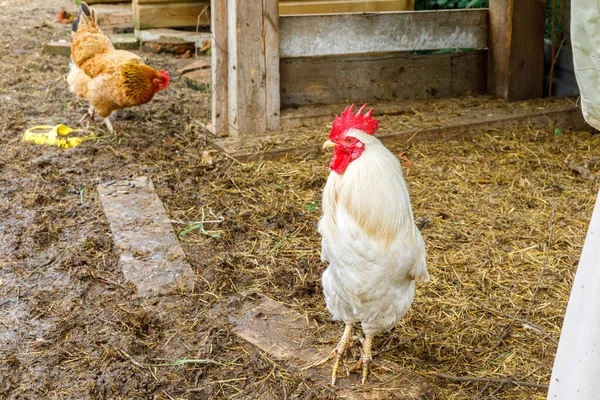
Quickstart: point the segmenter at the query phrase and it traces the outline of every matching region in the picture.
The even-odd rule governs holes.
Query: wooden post
[[[490,0],[489,17],[489,51],[488,74],[488,90],[508,101],[524,100],[543,96],[544,31],[545,11],[545,0]]]
[[[278,131],[280,126],[279,62],[279,17],[277,0],[227,0],[227,7],[228,78],[227,97],[227,114],[229,135],[233,136],[245,134],[259,135],[271,131]]]
[[[228,72],[229,64],[228,57],[227,0],[211,0],[211,5],[212,57],[211,55],[212,65],[211,69],[212,81],[211,89],[212,95],[212,132],[218,136],[227,136],[229,132],[228,125]]]

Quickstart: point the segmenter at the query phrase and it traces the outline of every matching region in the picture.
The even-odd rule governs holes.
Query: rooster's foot
[[[350,346],[352,339],[352,334],[353,324],[346,324],[344,332],[338,344],[328,357],[321,361],[310,365],[302,369],[303,370],[317,366],[323,365],[333,359],[334,363],[332,372],[331,381],[332,386],[334,386],[337,379],[338,372],[340,364],[347,350]]]
[[[356,371],[360,369],[362,370],[361,374],[362,378],[361,380],[361,384],[365,384],[368,378],[371,366],[376,367],[383,370],[389,371],[390,369],[386,367],[380,366],[376,366],[374,362],[373,362],[371,349],[372,345],[372,337],[366,337],[363,342],[363,347],[361,352],[361,356],[358,362],[351,368],[349,372]]]

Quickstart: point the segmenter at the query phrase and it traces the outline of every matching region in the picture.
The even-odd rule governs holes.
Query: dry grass
[[[433,282],[419,287],[413,310],[399,327],[379,337],[375,347],[383,350],[422,332],[418,339],[386,353],[385,357],[429,377],[440,389],[440,399],[483,398],[487,395],[510,399],[527,399],[544,396],[544,390],[490,382],[463,382],[459,384],[433,377],[435,372],[467,377],[516,380],[539,385],[547,384],[572,280],[582,246],[598,185],[596,180],[585,179],[566,165],[565,160],[572,160],[580,166],[591,160],[590,174],[598,176],[592,161],[599,156],[598,147],[599,138],[588,133],[568,133],[557,136],[553,133],[523,130],[518,132],[496,132],[474,138],[426,144],[414,144],[403,152],[415,165],[405,170],[417,222],[427,220],[423,232],[428,248],[428,260]],[[219,180],[204,188],[205,206],[222,212],[226,219],[219,227],[224,239],[218,244],[205,236],[195,235],[198,244],[215,249],[210,262],[226,263],[231,269],[229,290],[244,295],[256,292],[265,293],[329,326],[320,292],[319,279],[323,266],[318,260],[319,239],[316,235],[315,225],[319,216],[318,205],[323,180],[327,174],[327,154],[316,158],[239,165],[231,162]],[[198,214],[198,210],[188,210],[187,214],[172,210],[181,220]],[[230,248],[225,238],[235,238]]]

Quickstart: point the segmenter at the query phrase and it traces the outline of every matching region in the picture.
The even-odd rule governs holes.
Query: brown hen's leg
[[[373,337],[366,336],[363,342],[363,346],[360,359],[351,369],[350,372],[360,369],[362,366],[362,378],[361,383],[364,384],[366,383],[369,373],[369,368],[372,363],[373,365],[372,353],[371,349],[372,347],[372,343]]]
[[[103,119],[107,127],[108,131],[112,134],[114,134],[114,129],[108,117]]]
[[[90,108],[88,110],[84,115],[78,122],[78,124],[80,124],[87,119],[88,119],[92,122],[95,123],[94,117],[95,115],[95,110],[93,106],[90,106]],[[86,125],[86,130],[89,126],[89,121]]]
[[[334,359],[334,362],[331,381],[333,387],[335,384],[337,377],[339,366],[344,356],[346,351],[350,345],[352,338],[352,334],[353,324],[346,324],[344,332],[338,344],[328,357],[315,365],[323,365],[332,359]]]

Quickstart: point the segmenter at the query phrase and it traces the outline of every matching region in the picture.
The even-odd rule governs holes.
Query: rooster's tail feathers
[[[91,9],[86,3],[82,1],[80,11],[78,17],[74,21],[72,25],[72,32],[76,32],[82,22],[87,23],[91,23],[95,26],[97,22],[96,15],[95,11]]]

